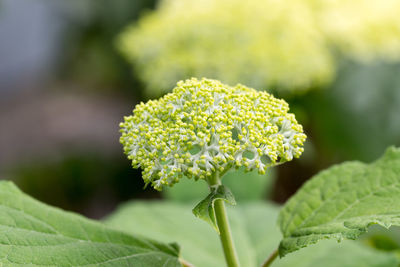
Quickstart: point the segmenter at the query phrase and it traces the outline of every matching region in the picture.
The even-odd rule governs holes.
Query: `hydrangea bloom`
[[[332,59],[322,34],[315,26],[312,14],[301,1],[251,0],[162,0],[157,10],[147,15],[121,35],[119,46],[124,55],[134,64],[136,70],[146,86],[146,94],[152,97],[161,95],[174,86],[176,81],[183,78],[198,77],[211,77],[230,84],[243,83],[255,88],[273,87],[277,90],[293,91],[306,90],[313,86],[320,85],[330,80],[333,73]]]
[[[335,57],[337,51],[358,60],[372,59],[383,56],[387,59],[400,58],[400,0],[394,0],[245,0],[161,0],[158,8],[153,12],[147,14],[124,32],[119,40],[119,47],[126,57],[135,65],[135,69],[146,86],[147,96],[159,96],[174,85],[176,80],[193,76],[198,77],[212,77],[230,84],[235,84],[239,81],[255,88],[273,88],[290,92],[304,91],[314,87],[327,85],[334,78],[337,65]]]
[[[178,82],[172,92],[157,100],[151,100],[146,103],[141,103],[136,106],[132,116],[125,117],[125,121],[120,125],[122,134],[120,141],[123,145],[125,152],[132,161],[133,167],[143,169],[143,178],[146,184],[150,183],[157,189],[162,189],[163,185],[172,185],[184,176],[204,179],[218,172],[223,173],[232,168],[243,166],[248,170],[257,169],[262,175],[268,167],[290,160],[294,157],[299,157],[303,151],[302,145],[306,138],[301,125],[297,123],[294,115],[288,112],[289,108],[287,103],[283,100],[277,99],[265,92],[257,91],[239,84],[234,87],[227,86],[218,81],[206,79],[199,80],[193,79]]]
[[[400,59],[400,1],[396,0],[350,0],[331,0],[327,1],[315,0],[308,0],[315,4],[314,12],[320,27],[330,41],[342,51],[357,60],[365,61],[380,57],[390,61],[396,60]]]

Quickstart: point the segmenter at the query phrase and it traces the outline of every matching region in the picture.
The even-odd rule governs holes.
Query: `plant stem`
[[[271,255],[269,257],[263,264],[262,267],[269,267],[273,261],[277,258],[278,254],[278,249],[275,249]]]
[[[228,267],[240,267],[239,263],[232,237],[229,224],[224,202],[221,198],[214,201],[214,207],[216,218],[218,229],[219,227],[220,234],[219,234],[227,264]],[[218,174],[212,177],[208,180],[210,186],[216,186],[221,184]]]
[[[185,260],[181,258],[179,258],[179,261],[183,267],[195,267],[195,266]]]

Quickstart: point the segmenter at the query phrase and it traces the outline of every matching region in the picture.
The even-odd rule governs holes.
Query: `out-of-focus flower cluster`
[[[233,84],[241,82],[257,89],[272,85],[287,89],[306,89],[313,83],[319,84],[329,79],[332,73],[332,61],[329,52],[326,48],[323,37],[315,27],[312,16],[307,9],[296,1],[291,2],[271,0],[200,0],[164,0],[156,12],[143,17],[138,24],[127,30],[120,40],[120,48],[136,67],[140,77],[145,81],[149,96],[161,95],[162,91],[172,87],[176,80],[188,77],[211,77]]]
[[[176,80],[191,76],[216,78],[228,83],[242,82],[256,88],[274,87],[278,90],[304,90],[330,82],[334,76],[336,67],[332,51],[339,49],[344,53],[349,53],[356,58],[362,59],[382,55],[389,57],[398,56],[400,49],[399,0],[357,0],[353,1],[339,0],[295,0],[291,1],[267,0],[200,0],[162,0],[157,10],[144,16],[137,24],[133,25],[122,34],[118,46],[134,65],[136,70],[146,86],[147,96],[159,96],[174,85]]]
[[[303,151],[302,145],[306,138],[301,125],[297,123],[294,115],[288,112],[289,108],[287,103],[283,100],[277,99],[265,92],[261,92],[241,85],[231,87],[214,80],[204,79],[200,80],[194,79],[179,82],[172,92],[157,100],[151,100],[136,106],[132,116],[126,117],[124,122],[120,124],[122,135],[120,140],[123,145],[125,152],[135,168],[142,167],[144,181],[160,191],[164,185],[172,185],[184,176],[197,179],[205,179],[218,172],[223,173],[231,168],[243,166],[249,171],[257,169],[260,174],[264,174],[268,167],[290,160],[294,157],[299,157]]]
[[[400,59],[400,1],[396,0],[350,0],[310,0],[313,4],[315,16],[319,26],[332,44],[336,46],[342,51],[357,60],[364,61],[368,61],[378,57],[391,61]]]

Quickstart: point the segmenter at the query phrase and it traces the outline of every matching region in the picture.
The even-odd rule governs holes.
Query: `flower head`
[[[333,59],[323,36],[314,22],[313,14],[304,1],[248,0],[161,0],[156,10],[148,13],[122,33],[118,44],[120,49],[130,62],[134,65],[139,77],[146,87],[145,93],[151,97],[159,96],[173,88],[178,77],[213,77],[229,84],[235,84],[239,81],[255,88],[273,88],[280,91],[292,92],[305,91],[325,84],[331,80],[334,73]]]
[[[400,1],[396,0],[354,0],[350,1],[344,0],[331,0],[329,1],[309,0],[318,6],[314,12],[319,16],[319,25],[333,45],[350,57],[358,61],[367,62],[376,59],[383,59],[389,61],[398,61],[400,58]]]
[[[159,99],[138,104],[134,110],[132,116],[125,117],[125,121],[120,124],[122,135],[120,140],[124,147],[125,152],[132,161],[133,167],[143,169],[143,178],[146,183],[151,183],[153,187],[159,190],[165,185],[172,185],[184,176],[204,179],[216,172],[224,172],[234,167],[244,166],[248,170],[257,169],[260,174],[264,173],[268,167],[290,160],[294,157],[299,157],[303,151],[302,145],[306,138],[301,125],[297,123],[293,114],[288,113],[289,108],[287,103],[283,100],[277,99],[265,92],[257,91],[239,84],[234,87],[227,86],[218,81],[206,79],[199,80],[193,79],[178,82],[172,92]]]
[[[400,60],[400,0],[296,0],[285,1],[277,0],[160,0],[157,9],[146,14],[121,34],[118,43],[119,48],[130,62],[135,66],[135,70],[145,86],[145,93],[150,97],[159,96],[172,88],[178,77],[214,77],[224,82],[235,84],[239,81],[255,88],[266,88],[293,93],[321,87],[331,83],[340,64],[337,60],[339,54],[362,62],[382,58],[392,60]]]

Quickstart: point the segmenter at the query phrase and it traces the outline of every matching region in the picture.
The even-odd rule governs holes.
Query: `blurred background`
[[[301,158],[275,168],[265,178],[251,173],[245,178],[234,172],[225,181],[230,183],[239,199],[249,200],[258,196],[281,204],[308,179],[322,169],[346,160],[374,161],[390,145],[400,145],[400,15],[400,3],[396,0],[375,1],[371,0],[297,0],[293,1],[257,0],[242,1],[148,0],[81,0],[77,1],[21,0],[0,0],[0,178],[14,181],[23,191],[46,203],[81,213],[92,218],[100,218],[111,212],[122,201],[141,198],[166,198],[180,200],[199,198],[207,188],[183,182],[171,190],[160,193],[149,188],[144,190],[140,170],[132,169],[119,144],[119,122],[141,101],[159,97],[172,89],[178,80],[194,77],[216,78],[231,85],[241,83],[285,99],[308,135],[305,151]],[[242,189],[245,181],[248,190]]]

